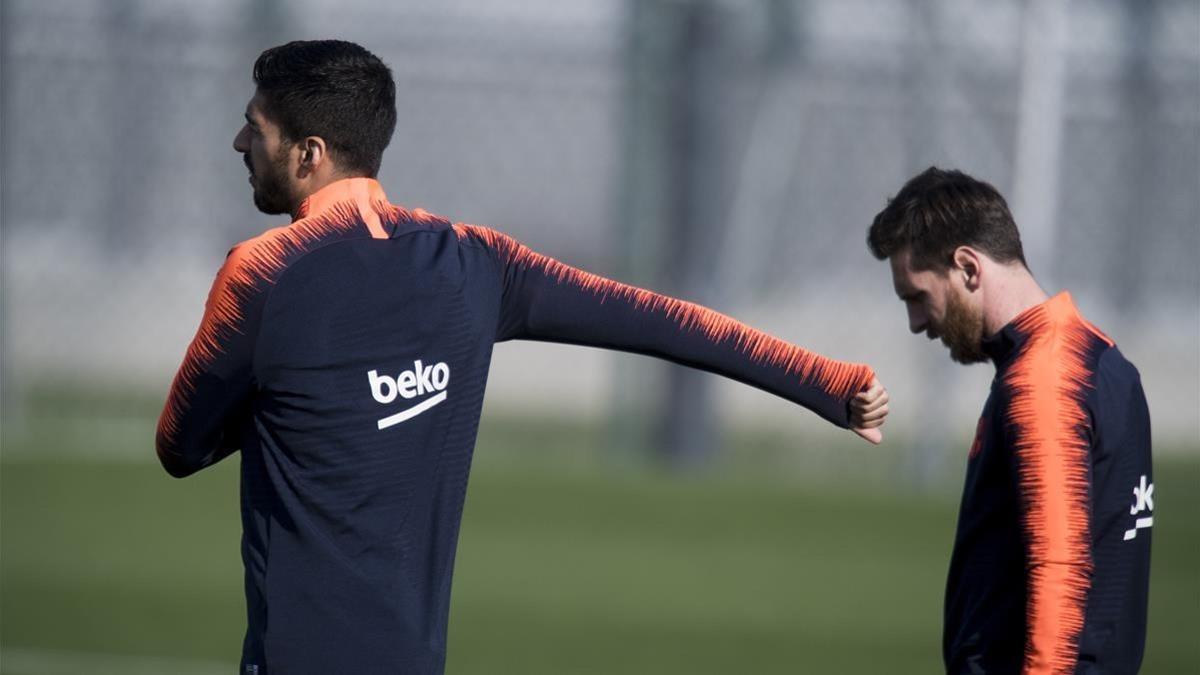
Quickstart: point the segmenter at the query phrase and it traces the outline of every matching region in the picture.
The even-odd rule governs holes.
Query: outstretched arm
[[[497,340],[530,339],[615,349],[654,356],[738,380],[807,407],[839,427],[860,426],[863,437],[876,442],[887,404],[881,387],[871,390],[874,377],[870,367],[830,359],[769,335],[705,307],[599,277],[534,252],[502,233],[476,226],[455,225],[459,237],[489,249],[497,261],[503,278],[502,310]],[[867,392],[852,414],[851,401],[859,392]]]

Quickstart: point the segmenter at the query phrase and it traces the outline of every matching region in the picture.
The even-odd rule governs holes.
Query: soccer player
[[[910,331],[942,341],[959,364],[993,361],[996,373],[971,447],[945,601],[943,656],[949,673],[1136,673],[1142,658],[1145,634],[1153,499],[1149,414],[1137,371],[1108,337],[1082,317],[1066,291],[1049,298],[1026,266],[1018,230],[1001,195],[992,186],[960,172],[931,168],[911,179],[875,218],[868,231],[868,247],[877,258],[890,260],[895,292],[906,306]]]
[[[606,347],[655,356],[730,377],[791,400],[877,444],[887,410],[887,395],[866,366],[827,359],[699,306],[601,278],[534,252],[500,232],[392,205],[374,179],[397,118],[390,69],[359,45],[338,41],[291,42],[265,51],[253,66],[256,89],[234,144],[249,170],[255,205],[267,214],[290,214],[293,221],[233,247],[216,277],[201,324],[172,386],[157,431],[157,454],[169,474],[185,477],[241,449],[243,544],[248,620],[242,659],[242,673],[440,673],[444,667],[451,575],[465,492],[493,344],[514,338]]]

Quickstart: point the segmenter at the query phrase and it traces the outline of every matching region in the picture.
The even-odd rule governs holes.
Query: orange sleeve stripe
[[[1091,374],[1086,360],[1092,331],[1075,316],[1060,315],[1055,306],[1037,308],[1019,319],[1017,329],[1032,336],[1004,378],[1011,395],[1009,418],[1013,435],[1013,450],[1019,465],[1018,479],[1024,500],[1022,519],[1028,547],[1026,673],[1072,673],[1076,664],[1091,574],[1087,428],[1090,420],[1083,403]]]
[[[701,306],[610,280],[569,266],[533,251],[506,235],[491,229],[467,224],[454,224],[454,228],[459,237],[475,236],[497,251],[506,261],[538,270],[562,284],[570,284],[600,297],[601,302],[613,298],[630,303],[639,310],[664,314],[677,323],[681,331],[699,330],[713,343],[731,342],[754,362],[783,369],[785,373],[798,375],[805,384],[814,384],[836,398],[846,398],[866,388],[874,376],[869,366],[832,360],[752,328],[727,316]]]
[[[240,332],[243,326],[245,303],[266,283],[273,283],[292,257],[309,249],[315,244],[332,234],[353,230],[360,221],[354,202],[338,205],[314,217],[300,220],[288,226],[272,229],[235,247],[218,273],[207,300],[201,324],[185,355],[183,362],[172,384],[158,427],[160,437],[173,439],[179,431],[179,422],[193,392],[195,379],[206,371],[224,351],[223,344],[231,334]]]

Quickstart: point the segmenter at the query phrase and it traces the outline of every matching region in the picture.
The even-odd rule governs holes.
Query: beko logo
[[[1123,537],[1125,541],[1137,538],[1138,530],[1152,527],[1154,503],[1153,499],[1154,487],[1153,483],[1148,481],[1147,475],[1140,475],[1140,484],[1133,487],[1134,503],[1130,508],[1130,516],[1135,518],[1134,527],[1126,530]],[[1147,514],[1142,517],[1136,517],[1143,514]]]
[[[446,400],[450,371],[448,364],[441,362],[427,366],[420,360],[415,360],[412,370],[404,370],[394,378],[387,375],[379,375],[377,369],[366,372],[373,399],[382,405],[392,403],[398,397],[409,400],[437,392],[436,394],[407,409],[378,420],[377,425],[380,430],[399,424],[432,408]]]

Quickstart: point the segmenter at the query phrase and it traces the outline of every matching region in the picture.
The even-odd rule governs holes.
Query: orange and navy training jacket
[[[216,277],[200,327],[171,388],[158,428],[157,454],[171,475],[189,475],[240,449],[244,565],[248,615],[242,673],[441,673],[444,667],[452,566],[493,344],[515,338],[613,348],[658,357],[739,380],[804,406],[838,426],[848,426],[848,399],[868,385],[873,373],[865,366],[829,360],[702,307],[604,279],[534,252],[501,233],[389,204],[378,182],[360,177],[335,182],[305,200],[294,222],[235,246]]]
[[[954,674],[999,673],[1135,673],[1141,663],[1145,636],[1154,501],[1149,413],[1137,370],[1106,336],[1082,318],[1066,292],[1026,311],[983,344],[997,369],[970,454],[946,596],[943,648],[947,671]]]

